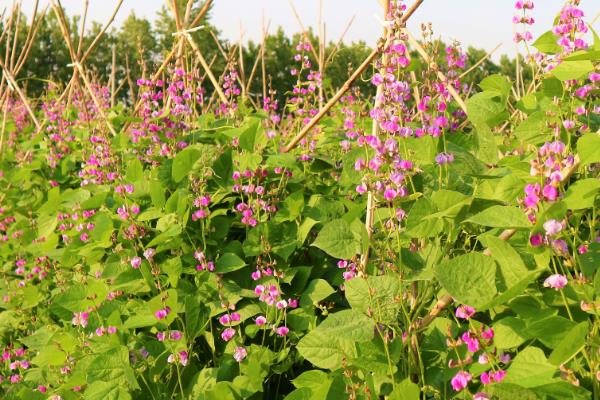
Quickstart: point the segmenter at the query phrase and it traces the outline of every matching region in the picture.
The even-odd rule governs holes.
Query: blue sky
[[[436,34],[447,40],[456,39],[466,46],[474,45],[490,50],[502,42],[502,46],[496,54],[514,54],[515,48],[512,42],[512,20],[514,0],[426,0],[408,25],[412,32],[418,33],[420,23],[431,22]],[[240,34],[240,23],[245,33],[245,39],[259,40],[261,36],[263,9],[267,19],[271,20],[271,32],[281,25],[289,34],[300,30],[288,0],[216,0],[212,15],[212,21],[222,32],[225,38],[237,41]],[[378,0],[324,0],[323,20],[326,24],[327,40],[337,40],[351,18],[356,17],[346,37],[350,41],[363,40],[370,44],[375,42],[381,30],[381,26],[376,17],[381,15],[381,8]],[[563,0],[537,0],[532,14],[536,20],[534,33],[540,34],[549,28],[556,13],[563,4]],[[125,0],[117,19],[118,24],[133,10],[139,16],[153,18],[165,0]],[[294,0],[295,5],[305,25],[316,27],[319,13],[319,0]],[[113,10],[116,0],[90,0],[90,16],[96,20],[105,21]],[[582,6],[589,22],[600,12],[600,0],[582,0]],[[62,4],[70,14],[82,13],[83,0],[62,0]],[[12,0],[0,0],[0,10],[12,4]],[[31,8],[34,0],[23,0],[26,10]],[[593,26],[599,31],[600,21]],[[45,4],[49,0],[41,0]]]

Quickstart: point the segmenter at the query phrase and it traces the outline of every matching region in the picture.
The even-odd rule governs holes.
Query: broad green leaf
[[[524,334],[525,324],[521,319],[513,317],[505,317],[493,325],[494,331],[494,344],[500,349],[507,349],[516,348],[525,342],[529,338],[528,335]]]
[[[580,159],[581,165],[586,165],[600,162],[600,135],[596,133],[587,133],[580,138],[577,143],[577,149]]]
[[[183,270],[182,265],[181,258],[177,257],[168,260],[161,264],[161,269],[167,274],[169,283],[172,287],[177,288],[177,286]]]
[[[593,207],[596,198],[600,191],[600,180],[593,178],[585,179],[577,181],[568,188],[563,201],[569,210],[579,210]]]
[[[479,310],[495,298],[497,291],[495,282],[496,272],[496,265],[492,258],[479,253],[468,253],[440,263],[434,268],[434,274],[444,289],[459,302],[474,307]]]
[[[235,271],[240,269],[247,265],[240,257],[233,253],[225,253],[218,259],[215,264],[215,268],[217,273],[227,273]]]
[[[480,225],[497,228],[531,228],[532,224],[526,216],[524,212],[516,207],[495,205],[495,206],[490,207],[466,220],[466,222],[469,222]]]
[[[193,147],[188,147],[183,150],[176,155],[173,161],[172,168],[172,177],[175,182],[179,182],[191,171],[193,166],[197,160],[201,157],[202,153],[200,149]]]
[[[389,396],[389,400],[419,400],[421,392],[419,386],[409,380],[410,379],[406,379],[399,383]]]
[[[532,45],[542,53],[553,55],[558,53],[561,51],[561,47],[557,43],[557,36],[551,31],[547,31],[539,37]]]
[[[350,280],[345,283],[345,291],[346,297],[352,308],[368,315],[372,315],[376,322],[387,323],[392,323],[397,320],[397,315],[401,306],[395,299],[400,293],[400,286],[397,278],[387,275],[381,276],[370,276],[365,279],[361,278],[355,278]]]
[[[496,92],[500,94],[505,100],[509,97],[511,90],[512,85],[509,79],[505,76],[496,74],[485,77],[479,84],[482,90],[492,92]]]
[[[315,330],[334,337],[355,341],[362,342],[368,341],[372,339],[374,334],[374,321],[364,314],[355,310],[350,309],[337,312],[329,315]]]
[[[557,78],[562,81],[574,80],[579,79],[585,76],[594,70],[594,66],[592,62],[588,60],[582,60],[578,61],[563,61],[555,68],[550,73]]]
[[[317,328],[311,331],[300,340],[297,345],[297,349],[301,356],[318,368],[333,370],[340,368],[342,364],[342,359],[355,356],[356,352],[355,346],[353,341],[332,336]]]
[[[567,362],[572,357],[582,350],[586,344],[586,337],[588,333],[589,325],[587,321],[585,321],[573,327],[556,348],[554,348],[548,359],[549,362],[557,366]]]
[[[360,238],[355,235],[352,231],[349,224],[345,221],[341,219],[337,219],[326,224],[321,230],[312,245],[322,250],[331,256],[340,259],[350,259],[361,252],[360,243]]]
[[[317,304],[336,291],[330,286],[328,282],[322,279],[316,279],[312,280],[304,290],[302,295],[300,299],[300,305],[303,307],[312,306]]]
[[[128,391],[120,386],[116,385],[112,382],[94,381],[87,387],[84,393],[84,400],[129,400],[132,398]]]
[[[98,355],[92,356],[92,360],[86,370],[87,378],[87,382],[91,384],[96,381],[105,381],[120,385],[126,385],[131,388],[135,389],[139,387],[136,381],[133,370],[130,366],[129,356],[129,352],[127,348],[123,346],[118,346]]]
[[[533,388],[554,382],[558,379],[553,377],[558,371],[557,367],[549,363],[541,349],[530,346],[518,353],[507,370],[507,374],[503,382],[516,384],[525,388]]]

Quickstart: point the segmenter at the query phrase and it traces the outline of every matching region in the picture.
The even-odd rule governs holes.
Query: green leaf
[[[356,354],[356,350],[352,341],[339,338],[327,334],[317,328],[311,331],[302,338],[298,343],[296,347],[301,356],[318,368],[334,370],[340,368],[342,364],[342,360]]]
[[[479,85],[483,91],[495,92],[501,95],[505,99],[507,99],[511,91],[512,85],[509,79],[505,76],[497,74],[495,74],[487,77],[482,80]]]
[[[227,273],[235,271],[240,269],[247,265],[240,257],[233,253],[225,253],[216,261],[215,268],[217,273]]]
[[[550,73],[557,78],[562,81],[574,80],[579,79],[585,76],[594,70],[594,66],[592,62],[588,60],[581,60],[577,61],[563,61],[555,68]]]
[[[172,287],[176,288],[180,278],[183,270],[182,265],[181,258],[177,257],[168,260],[161,264],[161,269],[167,274],[169,283]]]
[[[84,400],[130,400],[131,396],[128,391],[117,385],[112,382],[94,381],[86,388],[84,395]]]
[[[374,335],[374,321],[364,314],[355,310],[350,309],[337,312],[329,315],[315,330],[334,337],[360,342],[365,342],[371,340]]]
[[[528,335],[524,334],[525,325],[522,320],[514,317],[505,317],[493,325],[494,331],[494,344],[500,349],[509,349],[518,347],[528,339]]]
[[[490,207],[466,220],[466,222],[469,222],[480,225],[497,228],[531,228],[532,224],[526,216],[523,211],[513,206],[504,206],[496,205],[491,207]]]
[[[132,183],[143,180],[143,167],[139,159],[133,158],[130,162],[127,168],[126,175],[126,181]]]
[[[580,180],[569,186],[564,198],[563,201],[569,210],[579,210],[593,207],[596,198],[600,190],[600,181],[595,178],[586,179]]]
[[[312,306],[317,304],[335,292],[335,291],[327,281],[320,279],[313,279],[304,290],[302,295],[300,299],[300,305],[303,307]]]
[[[410,381],[410,379],[405,379],[397,385],[388,398],[390,400],[419,400],[421,392],[418,385]]]
[[[513,383],[525,388],[532,388],[555,382],[557,379],[553,377],[556,372],[558,372],[556,367],[548,362],[542,350],[538,348],[530,346],[523,350],[516,356],[508,370],[503,383]]]
[[[397,315],[400,308],[400,304],[394,300],[400,293],[400,286],[397,278],[387,275],[381,276],[370,276],[365,279],[361,278],[355,278],[350,280],[345,283],[345,293],[348,301],[352,308],[368,315],[372,315],[376,322],[385,323],[391,323],[397,320]]]
[[[548,361],[557,366],[567,362],[572,357],[582,350],[586,344],[586,338],[588,333],[589,325],[587,321],[586,321],[574,326],[555,349],[552,352],[549,357]]]
[[[241,148],[250,152],[257,150],[260,145],[266,143],[266,138],[264,134],[264,130],[260,126],[260,121],[256,120],[251,122],[241,134],[239,138],[239,145]]]
[[[561,47],[557,43],[557,38],[552,31],[547,31],[538,38],[532,45],[542,53],[553,55],[558,53],[561,51]]]
[[[453,297],[463,304],[475,307],[479,312],[488,303],[493,300],[497,292],[495,281],[496,273],[496,265],[492,258],[479,253],[468,253],[437,264],[434,270],[434,274],[444,289]]]
[[[577,143],[577,149],[580,159],[581,165],[586,165],[600,162],[600,136],[596,133],[587,133],[580,138]]]
[[[188,147],[183,150],[176,155],[173,161],[172,168],[172,177],[175,182],[179,182],[192,170],[193,166],[197,160],[201,157],[202,153],[198,148]]]
[[[120,346],[108,350],[96,356],[91,356],[92,360],[86,370],[87,378],[87,382],[91,384],[96,381],[103,381],[110,382],[114,385],[126,385],[131,388],[135,389],[139,388],[135,378],[133,369],[130,367],[129,354],[128,348],[124,346]]]
[[[322,250],[331,256],[340,259],[350,259],[360,252],[360,239],[351,229],[349,224],[342,219],[337,219],[326,224],[321,230],[312,245]]]
[[[275,217],[275,221],[293,221],[297,219],[301,214],[304,208],[304,193],[301,189],[287,196],[283,202],[283,206],[278,212]]]

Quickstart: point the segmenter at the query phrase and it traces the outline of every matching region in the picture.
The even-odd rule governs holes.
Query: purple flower
[[[566,277],[560,274],[554,274],[546,278],[543,284],[544,287],[547,287],[552,288],[558,290],[563,288],[567,285],[568,281]]]
[[[451,384],[454,390],[458,392],[462,390],[467,386],[469,381],[471,381],[472,377],[473,376],[469,373],[465,371],[460,371],[451,379]]]
[[[546,185],[543,190],[543,196],[549,201],[555,201],[558,197],[558,192],[557,188],[551,185]]]

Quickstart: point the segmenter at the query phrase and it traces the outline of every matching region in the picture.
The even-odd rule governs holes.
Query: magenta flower
[[[267,321],[266,317],[262,316],[258,316],[255,321],[256,323],[256,325],[261,326],[265,325]]]
[[[281,326],[276,329],[277,336],[278,335],[282,337],[286,336],[289,332],[289,329],[285,326]]]
[[[455,314],[457,318],[466,319],[470,319],[475,313],[476,312],[474,308],[466,305],[460,305],[456,310]]]
[[[539,233],[532,235],[530,238],[530,243],[533,247],[537,247],[543,244],[543,236],[540,234]]]
[[[234,358],[238,363],[242,361],[246,358],[247,354],[247,350],[243,347],[240,346],[235,348],[233,356]]]
[[[543,195],[547,201],[555,201],[558,197],[558,192],[557,188],[551,185],[546,185],[543,190]]]
[[[451,384],[454,390],[458,392],[464,389],[472,379],[472,375],[469,373],[465,371],[460,371],[451,379]]]
[[[479,392],[474,395],[473,400],[490,400],[490,398],[487,394],[482,392]]]
[[[568,281],[566,277],[560,274],[554,274],[546,278],[543,284],[544,287],[552,288],[558,290],[563,288],[567,285]]]
[[[227,328],[222,332],[221,336],[224,341],[228,341],[230,340],[234,337],[236,333],[235,329],[231,328]]]
[[[170,311],[170,309],[168,306],[164,309],[160,309],[155,312],[155,317],[160,320],[166,318]]]

